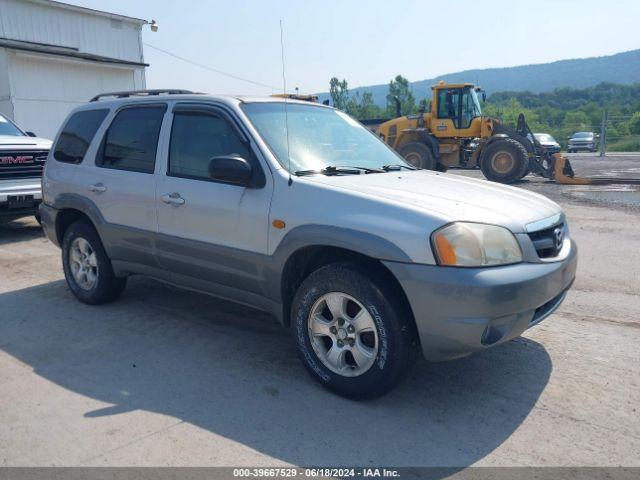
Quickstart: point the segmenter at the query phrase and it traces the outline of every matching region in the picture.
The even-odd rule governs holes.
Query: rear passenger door
[[[157,252],[162,265],[181,276],[180,283],[190,283],[186,277],[205,282],[195,286],[209,290],[219,285],[260,293],[260,275],[261,261],[267,253],[268,219],[272,190],[272,179],[258,158],[258,153],[252,146],[237,121],[229,111],[208,104],[177,104],[173,110],[170,138],[166,149],[165,166],[159,176],[157,191],[158,227]],[[209,174],[209,163],[214,156],[237,155],[250,162],[257,187],[251,188],[224,183],[212,179]]]
[[[153,244],[157,230],[157,222],[155,206],[156,168],[156,159],[160,131],[167,108],[166,104],[143,104],[124,107],[116,111],[103,137],[95,157],[95,164],[83,169],[77,181],[81,189],[85,189],[85,195],[95,204],[106,223],[101,230],[102,237],[111,259],[151,265],[155,263],[153,252]]]

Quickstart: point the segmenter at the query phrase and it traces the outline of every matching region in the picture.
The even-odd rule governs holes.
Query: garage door
[[[33,131],[39,136],[53,139],[61,123],[72,108],[86,102],[98,93],[114,91],[139,89],[144,88],[143,70],[128,67],[122,68],[87,62],[71,61],[56,57],[40,57],[36,55],[25,55],[17,53],[10,55],[9,66],[15,120],[23,129]]]

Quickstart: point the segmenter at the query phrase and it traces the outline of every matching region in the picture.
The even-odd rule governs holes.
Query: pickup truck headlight
[[[494,266],[517,263],[522,261],[522,254],[518,243],[515,237],[508,229],[499,226],[475,223],[457,222],[442,227],[432,234],[432,244],[435,256],[440,265],[466,267]]]

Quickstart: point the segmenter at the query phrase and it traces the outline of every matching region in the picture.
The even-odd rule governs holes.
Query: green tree
[[[389,82],[389,92],[387,96],[387,115],[394,118],[396,114],[396,104],[394,98],[395,96],[400,100],[401,115],[409,115],[415,113],[416,109],[416,103],[408,80],[401,75],[397,75],[394,79]]]
[[[640,112],[635,112],[632,116],[628,123],[628,129],[630,133],[636,135],[640,135]]]
[[[349,98],[346,110],[349,114],[360,120],[379,118],[383,115],[381,108],[376,105],[373,100],[373,96],[371,92],[366,91],[361,94],[358,92]]]
[[[349,102],[348,82],[344,78],[341,82],[337,77],[332,77],[330,81],[330,95],[332,99],[333,106],[338,109],[345,111]]]

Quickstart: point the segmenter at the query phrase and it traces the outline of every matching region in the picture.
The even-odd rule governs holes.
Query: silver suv
[[[42,221],[49,239],[62,248],[62,263],[69,288],[82,303],[98,304],[114,300],[122,291],[129,275],[144,275],[265,310],[292,329],[301,361],[316,380],[342,395],[359,398],[380,395],[395,386],[420,352],[430,360],[458,358],[511,340],[552,313],[560,305],[575,276],[577,252],[560,207],[545,197],[516,188],[431,171],[415,170],[362,125],[339,110],[307,102],[268,98],[248,98],[153,91],[104,95],[72,112],[58,135],[45,170]]]

